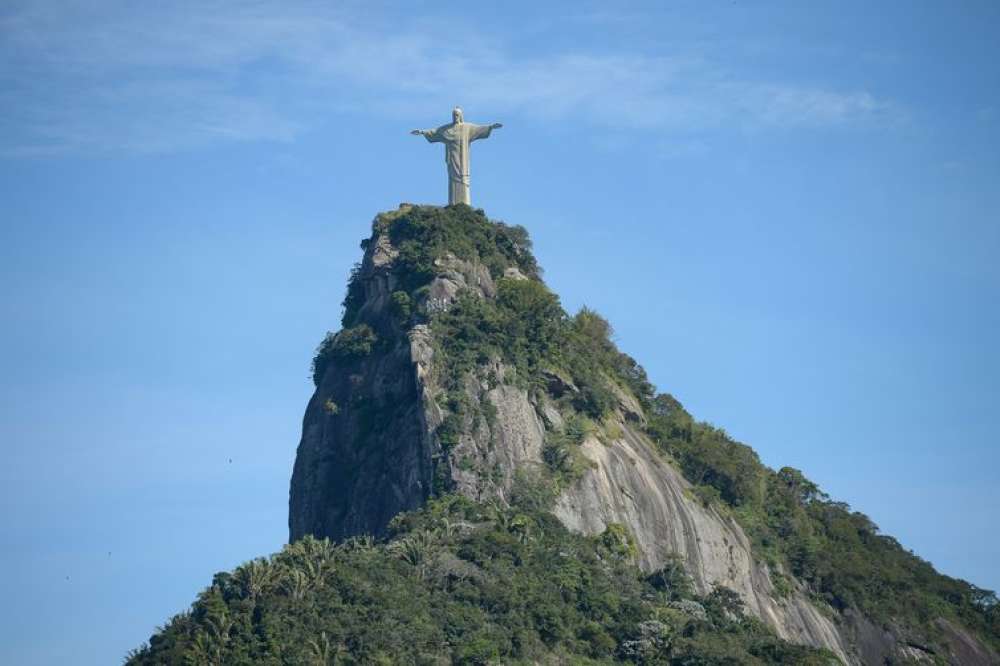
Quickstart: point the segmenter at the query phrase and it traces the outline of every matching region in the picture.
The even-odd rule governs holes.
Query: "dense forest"
[[[219,573],[190,610],[177,616],[145,646],[129,656],[132,664],[476,664],[515,663],[758,664],[779,662],[803,664],[837,663],[830,654],[780,641],[757,620],[745,614],[738,596],[722,587],[704,597],[695,596],[680,563],[644,576],[631,562],[634,550],[629,533],[613,527],[593,539],[571,534],[547,512],[531,509],[531,500],[508,507],[480,505],[457,496],[445,496],[416,512],[398,516],[389,539],[379,542],[361,536],[337,545],[308,537],[286,547],[279,555],[250,561],[230,573]]]

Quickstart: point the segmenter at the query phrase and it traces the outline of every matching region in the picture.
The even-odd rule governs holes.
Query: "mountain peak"
[[[276,557],[282,577],[304,548],[332,549],[329,561],[351,560],[360,538],[381,557],[400,556],[448,604],[464,593],[489,596],[483,586],[498,585],[497,562],[504,562],[511,584],[521,584],[528,569],[552,558],[552,577],[569,556],[578,574],[601,578],[613,564],[624,603],[636,605],[637,620],[613,639],[596,624],[591,637],[553,638],[532,619],[524,646],[542,640],[543,651],[515,646],[514,626],[495,627],[505,637],[489,643],[497,660],[547,660],[560,650],[580,658],[579,644],[591,657],[641,663],[707,663],[724,654],[735,663],[763,663],[782,654],[796,663],[891,663],[907,660],[976,664],[998,663],[997,607],[992,593],[944,576],[886,536],[866,517],[827,497],[797,469],[767,469],[751,449],[708,424],[698,422],[670,394],[658,394],[640,365],[611,341],[612,326],[592,309],[570,315],[544,283],[525,228],[488,220],[484,212],[462,204],[444,207],[405,205],[376,217],[348,285],[340,330],[326,334],[313,360],[315,391],[307,407],[289,493],[290,552]],[[678,637],[701,632],[709,643],[693,647]],[[348,634],[339,616],[324,620]],[[212,586],[225,599],[228,581]],[[451,661],[463,661],[456,643]],[[625,580],[643,581],[641,592]],[[437,580],[429,571],[451,571]]]

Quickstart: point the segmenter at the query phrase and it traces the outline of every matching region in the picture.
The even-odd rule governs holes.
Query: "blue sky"
[[[548,281],[570,311],[587,304],[612,320],[619,345],[642,362],[659,388],[674,394],[694,413],[752,445],[771,466],[794,465],[947,573],[996,590],[1000,557],[998,469],[1000,246],[1000,10],[995,3],[729,2],[624,4],[438,4],[11,2],[0,8],[0,271],[0,417],[3,562],[0,663],[113,663],[194,598],[215,572],[280,548],[285,538],[288,484],[304,406],[312,389],[307,370],[316,343],[337,324],[347,275],[375,213],[403,202],[440,203],[447,195],[440,149],[406,133],[446,122],[455,103],[475,122],[504,122],[504,128],[473,148],[473,201],[493,217],[528,227]]]

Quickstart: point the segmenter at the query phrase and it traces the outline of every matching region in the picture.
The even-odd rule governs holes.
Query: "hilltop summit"
[[[941,574],[879,531],[868,518],[829,498],[797,469],[770,470],[751,449],[711,426],[696,421],[671,395],[657,393],[640,365],[611,342],[611,325],[589,308],[571,316],[544,284],[525,229],[488,220],[484,213],[462,204],[448,207],[408,206],[377,216],[349,282],[340,329],[325,336],[312,363],[316,390],[307,407],[291,482],[289,512],[290,544],[283,553],[216,577],[188,615],[178,617],[133,662],[158,663],[202,650],[232,664],[240,658],[290,663],[361,663],[928,663],[997,664],[1000,620],[993,594]]]

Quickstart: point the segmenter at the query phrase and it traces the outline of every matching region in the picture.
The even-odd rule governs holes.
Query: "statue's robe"
[[[440,142],[445,144],[445,159],[448,171],[449,187],[449,205],[459,203],[471,204],[470,189],[470,155],[469,146],[472,141],[489,137],[492,131],[492,126],[464,122],[447,124],[423,134],[429,142]]]

